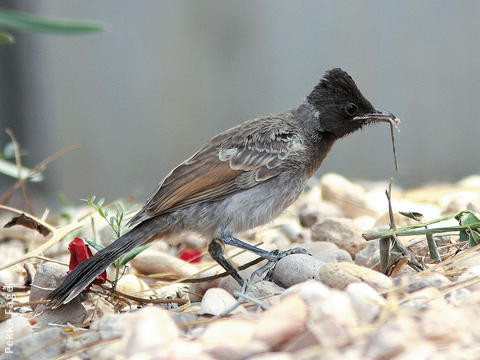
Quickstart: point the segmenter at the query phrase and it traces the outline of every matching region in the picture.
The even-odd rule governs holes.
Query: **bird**
[[[225,270],[230,271],[235,280],[242,286],[246,283],[223,253],[226,244],[250,251],[274,264],[280,259],[292,253],[307,253],[304,249],[298,248],[282,251],[267,251],[237,239],[235,234],[270,222],[297,199],[303,191],[307,182],[319,168],[335,142],[367,125],[380,122],[398,122],[396,116],[389,112],[377,109],[364,97],[350,75],[339,67],[327,71],[301,104],[287,111],[252,119],[216,135],[189,158],[176,167],[163,179],[138,213],[128,221],[132,229],[85,261],[81,262],[47,298],[55,308],[67,303],[77,296],[100,274],[111,264],[121,256],[155,236],[165,236],[187,230],[196,231],[211,240],[208,246],[208,252]]]

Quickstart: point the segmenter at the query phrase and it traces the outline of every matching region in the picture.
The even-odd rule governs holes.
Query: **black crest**
[[[307,98],[308,102],[315,106],[317,108],[321,108],[326,105],[333,104],[341,104],[346,102],[350,102],[354,103],[365,111],[373,110],[373,106],[371,104],[362,94],[349,74],[339,68],[335,68],[326,72],[324,76]]]

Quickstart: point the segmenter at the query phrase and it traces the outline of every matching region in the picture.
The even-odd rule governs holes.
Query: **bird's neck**
[[[330,151],[331,148],[337,139],[333,135],[328,133],[324,133],[312,139],[311,148],[312,146],[311,159],[309,169],[308,168],[310,177],[318,170],[321,165],[323,161]]]
[[[320,113],[318,109],[307,100],[297,108],[293,110],[294,114],[293,118],[298,119],[302,119],[301,122],[297,125],[306,141],[306,145],[311,149],[307,153],[310,158],[308,163],[309,165],[307,171],[310,177],[316,172],[329,152],[332,146],[337,139],[335,135],[331,133],[322,131],[319,121]]]

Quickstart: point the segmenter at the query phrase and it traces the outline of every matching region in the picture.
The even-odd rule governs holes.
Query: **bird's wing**
[[[303,146],[301,139],[294,131],[293,127],[285,123],[281,117],[272,116],[247,122],[218,135],[191,157],[177,167],[165,178],[137,216],[132,219],[133,224],[142,218],[151,217],[183,208],[191,204],[219,200],[229,195],[254,186],[278,175],[282,170],[282,164],[292,150]]]

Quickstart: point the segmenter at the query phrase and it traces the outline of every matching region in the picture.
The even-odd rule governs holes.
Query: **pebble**
[[[371,215],[373,211],[369,208],[368,203],[365,197],[365,190],[359,185],[351,182],[341,175],[331,173],[323,176],[321,180],[321,189],[322,199],[333,203],[339,207],[348,217],[353,218],[364,215]]]
[[[452,269],[456,270],[460,270],[472,268],[479,265],[480,263],[480,252],[476,251],[469,251],[467,250],[456,255],[456,259],[452,264]]]
[[[25,359],[46,360],[55,359],[66,351],[66,334],[61,328],[47,328],[38,332],[32,333],[15,340],[9,351],[0,356],[0,360],[12,360]]]
[[[233,319],[223,319],[214,322],[209,325],[203,334],[200,339],[203,344],[204,351],[211,355],[216,359],[235,360],[245,359],[256,354],[265,353],[268,349],[267,344],[254,338],[256,329],[256,324],[252,321]]]
[[[436,309],[428,309],[423,315],[420,322],[421,332],[426,339],[443,344],[459,341],[469,336],[469,329],[468,320],[460,310],[450,307],[446,307],[440,312]]]
[[[408,311],[412,310],[419,311],[431,308],[441,309],[443,311],[447,305],[446,301],[441,293],[438,289],[431,287],[427,287],[410,294],[405,298],[403,300],[400,305],[403,308]]]
[[[465,187],[469,188],[470,187],[479,188],[480,186],[480,175],[479,175],[473,174],[475,175],[470,175],[458,181],[457,184],[460,187]]]
[[[346,251],[342,249],[336,249],[332,250],[327,250],[317,254],[318,255],[313,255],[316,259],[326,263],[333,263],[346,262],[353,263],[353,261],[351,255]]]
[[[444,196],[440,199],[441,213],[443,215],[455,214],[456,213],[463,210],[470,210],[476,212],[480,211],[480,201],[479,194],[475,192],[464,192],[460,193],[449,194]]]
[[[142,352],[136,353],[129,357],[128,360],[215,360],[212,356],[206,353],[201,343],[188,341],[178,340],[166,348],[164,347],[155,347],[146,352]]]
[[[51,323],[54,324],[65,324],[69,323],[76,324],[81,324],[85,321],[87,313],[85,308],[81,302],[81,298],[75,298],[70,302],[56,309],[52,309],[48,308],[44,305],[30,305],[34,311],[34,316],[38,321],[40,326],[46,326]],[[63,281],[67,274],[66,271],[68,270],[66,266],[51,262],[46,262],[38,267],[33,280],[30,294],[29,301],[35,301],[43,299],[55,288]]]
[[[311,279],[319,279],[318,275],[323,262],[310,255],[300,254],[292,254],[279,260],[276,265],[272,275],[272,280],[278,285],[284,288],[287,288],[291,286],[305,281]]]
[[[467,269],[468,270],[461,275],[460,275],[457,281],[460,282],[466,281],[474,279],[478,279],[480,276],[480,265],[476,265],[478,266],[473,266]],[[480,282],[476,282],[472,284],[465,287],[463,289],[467,289],[471,291],[480,291]]]
[[[294,359],[293,355],[287,352],[274,352],[270,353],[254,356],[248,359],[251,360],[292,360]]]
[[[295,285],[285,291],[281,297],[284,298],[291,295],[296,295],[302,298],[307,303],[309,312],[310,320],[317,322],[326,322],[326,325],[335,326],[334,324],[339,324],[342,326],[357,326],[357,317],[347,294],[344,292],[329,288],[320,282],[314,280],[310,280],[303,283]]]
[[[331,242],[325,241],[311,241],[313,242],[306,243],[301,246],[305,248],[305,249],[309,251],[310,254],[314,256],[318,254],[320,254],[324,251],[333,250],[339,249],[337,245]]]
[[[273,282],[264,280],[251,284],[247,288],[247,295],[256,298],[270,297],[273,295],[278,295],[282,294],[285,290],[284,288],[279,286]]]
[[[377,293],[375,289],[365,283],[350,283],[346,289],[346,293],[350,299],[352,306],[356,313],[359,324],[363,325],[372,322],[379,314],[381,309],[385,304],[385,299]]]
[[[166,348],[179,338],[179,333],[178,328],[169,315],[168,311],[156,306],[148,306],[137,312],[128,314],[124,319],[128,331],[124,336],[124,340],[126,344],[127,351],[127,355],[134,355],[136,352],[147,351],[153,348],[161,347]]]
[[[223,289],[219,288],[212,288],[207,290],[201,301],[201,307],[200,314],[205,314],[217,316],[221,314],[226,314],[225,312],[232,308],[236,303],[237,305],[237,300],[233,296]],[[246,311],[244,307],[241,305],[236,308],[229,313],[235,314],[240,313]]]
[[[299,220],[300,224],[304,227],[309,228],[322,219],[326,217],[344,217],[344,213],[340,209],[339,207],[332,203],[327,201],[318,200],[314,202],[306,202],[300,207],[299,212]]]
[[[38,305],[35,309],[33,313],[34,317],[38,320],[38,325],[44,327],[50,324],[65,324],[70,323],[75,325],[79,325],[83,324],[87,316],[87,312],[85,308],[82,304],[80,298],[77,297],[68,303],[59,307],[55,309],[48,308],[44,305]]]
[[[286,249],[291,245],[291,241],[285,233],[280,228],[281,224],[277,227],[273,228],[267,228],[263,229],[255,234],[254,239],[254,243],[261,243],[260,247],[265,248],[269,250],[278,249]],[[253,260],[257,256],[250,252],[246,252],[241,255],[234,258],[233,260],[238,264]],[[248,253],[248,258],[242,257]]]
[[[222,277],[219,283],[218,287],[221,288],[225,290],[229,293],[233,295],[234,293],[242,290],[241,286],[238,283],[234,278],[230,276],[225,276],[227,277]],[[241,277],[245,280],[251,279],[250,278],[251,274],[257,269],[257,267],[253,266],[238,272]],[[254,283],[261,280],[260,278],[256,277],[253,281]],[[261,263],[262,264],[266,263],[266,261]],[[264,273],[263,276],[265,275]]]
[[[356,254],[354,262],[358,265],[366,267],[377,270],[380,270],[380,263],[379,242],[377,239],[372,241],[368,241],[366,246],[362,250]]]
[[[188,299],[189,297],[187,293],[189,287],[185,284],[179,283],[172,283],[172,284],[159,287],[154,289],[153,292],[158,298],[163,299]]]
[[[279,229],[281,233],[285,235],[288,240],[292,242],[302,242],[306,239],[304,239],[305,235],[305,229],[301,226],[299,222],[295,221],[288,221],[280,225]]]
[[[45,262],[37,268],[32,284],[29,300],[31,302],[43,299],[55,288],[62,283],[67,275],[68,267],[63,265],[51,262]],[[31,305],[31,308],[34,309],[38,305]]]
[[[137,353],[155,351],[161,348],[165,351],[174,343],[179,339],[179,331],[173,319],[170,317],[169,312],[157,306],[147,306],[137,311],[133,311],[125,314],[108,315],[97,321],[91,325],[89,334],[84,335],[83,345],[102,340],[111,340],[120,336],[120,339],[106,342],[99,346],[94,346],[90,348],[86,354],[85,358],[91,358],[101,360],[108,359],[112,359],[112,354],[116,354],[121,359],[131,356]]]
[[[414,321],[409,318],[403,317],[398,317],[381,326],[368,337],[365,352],[365,358],[372,359],[377,359],[381,360],[385,359],[393,359],[410,349],[415,348],[415,345],[421,336],[418,334],[417,327]]]
[[[389,289],[392,285],[392,280],[383,274],[374,270],[354,264],[344,262],[342,263],[326,263],[321,266],[318,276],[319,280],[325,284],[334,288],[343,289],[348,285],[355,282],[364,282],[378,290],[384,290]]]
[[[136,275],[132,274],[126,274],[121,277],[117,283],[116,290],[130,295],[139,296],[144,296],[146,291],[149,290],[149,286],[142,280],[137,277]]]
[[[281,344],[286,343],[300,333],[305,329],[308,316],[307,304],[300,296],[293,294],[286,297],[279,303],[263,313],[260,318],[256,323],[255,334],[255,339],[267,344],[270,348],[277,347]]]
[[[398,286],[403,288],[401,289],[407,292],[412,292],[427,287],[432,287],[439,288],[447,285],[451,283],[449,279],[442,274],[433,272],[434,273],[422,273],[413,275],[399,276],[394,279],[394,285]]]
[[[295,294],[301,297],[310,304],[317,301],[322,300],[327,297],[331,294],[332,290],[320,282],[313,280],[309,280],[293,286],[285,290],[285,291],[280,298],[284,298],[290,295]]]
[[[3,351],[3,349],[10,348],[12,347],[14,341],[32,333],[32,327],[29,322],[25,317],[18,314],[13,314],[13,316],[8,319],[4,321],[0,322],[0,351]]]
[[[357,253],[367,246],[367,241],[362,236],[362,231],[351,219],[330,217],[331,218],[326,218],[314,225],[311,230],[312,234],[312,241],[327,241],[335,243],[340,248],[345,250],[354,258]]]
[[[163,274],[177,278],[189,277],[198,272],[197,267],[176,257],[157,250],[146,249],[129,262],[136,270],[142,274]]]

